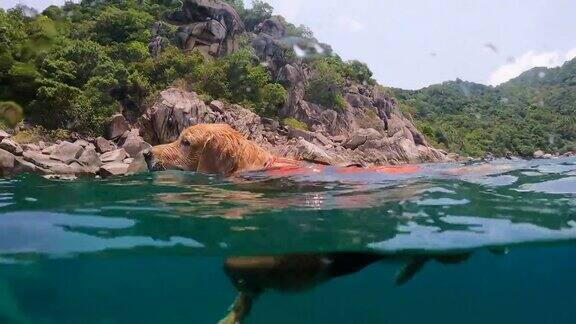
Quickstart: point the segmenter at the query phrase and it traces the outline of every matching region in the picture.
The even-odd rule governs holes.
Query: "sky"
[[[408,89],[417,89],[433,84],[458,78],[484,84],[497,85],[517,76],[524,71],[537,66],[555,67],[576,56],[576,39],[573,32],[576,28],[576,1],[572,0],[337,0],[267,0],[279,13],[296,25],[303,24],[309,27],[320,41],[329,44],[344,60],[357,59],[367,63],[374,73],[374,77],[383,85]],[[64,2],[56,0],[2,0],[0,6],[6,8],[20,3],[39,8]]]

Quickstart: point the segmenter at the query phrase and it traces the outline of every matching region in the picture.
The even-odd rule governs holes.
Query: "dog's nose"
[[[152,159],[153,155],[151,150],[149,149],[147,149],[142,152],[142,153],[145,159],[145,160],[149,160]]]

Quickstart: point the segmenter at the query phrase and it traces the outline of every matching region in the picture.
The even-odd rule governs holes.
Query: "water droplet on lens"
[[[297,57],[302,58],[303,58],[307,55],[306,54],[305,50],[301,48],[298,44],[295,44],[293,47],[295,53]]]

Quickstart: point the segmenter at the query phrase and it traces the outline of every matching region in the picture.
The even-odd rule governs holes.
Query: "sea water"
[[[426,165],[414,174],[391,174],[379,172],[341,173],[328,169],[324,173],[284,176],[255,173],[227,179],[186,172],[145,173],[132,176],[105,179],[51,180],[32,175],[0,180],[0,323],[216,323],[225,317],[238,295],[247,290],[254,295],[250,309],[244,313],[244,323],[576,323],[576,159],[497,161],[469,172],[449,173],[456,165]],[[243,264],[231,270],[230,264]]]

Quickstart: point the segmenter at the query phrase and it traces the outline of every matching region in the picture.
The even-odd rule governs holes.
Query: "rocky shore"
[[[343,113],[339,113],[302,101],[293,116],[298,116],[300,120],[306,120],[310,130],[293,128],[282,124],[274,119],[262,118],[242,106],[215,101],[206,104],[194,93],[175,88],[169,88],[161,93],[155,102],[144,114],[137,124],[143,138],[153,145],[170,142],[176,139],[182,130],[198,123],[227,123],[244,135],[276,155],[331,165],[353,164],[366,166],[371,165],[431,162],[445,161],[449,159],[446,153],[428,146],[422,134],[418,132],[411,122],[402,116],[397,108],[390,102],[378,97],[370,97],[359,94],[350,94],[349,98],[364,102],[362,109],[371,109],[374,113],[367,117],[364,111],[352,108]],[[382,102],[382,111],[371,105],[375,102]],[[382,119],[378,114],[382,114],[387,119]]]
[[[311,105],[302,114],[316,114],[319,118],[314,131],[288,127],[273,119],[262,118],[242,106],[216,101],[205,103],[194,93],[175,88],[169,88],[159,94],[158,98],[136,123],[130,125],[121,113],[111,118],[105,137],[79,139],[52,143],[40,142],[29,144],[18,144],[8,132],[0,131],[0,175],[9,176],[24,172],[41,174],[50,177],[99,176],[103,177],[128,174],[147,170],[141,152],[153,145],[174,141],[185,128],[201,123],[227,123],[244,135],[276,155],[329,165],[368,165],[447,161],[446,153],[425,145],[423,137],[408,121],[396,116],[397,124],[389,125],[397,131],[388,137],[381,119],[374,119],[374,127],[363,128],[359,126],[352,115],[348,126],[339,125],[338,115],[332,115]]]
[[[107,176],[120,175],[142,171],[146,169],[141,152],[153,145],[174,141],[184,128],[201,123],[227,123],[244,135],[276,155],[329,165],[373,165],[445,161],[449,159],[445,152],[427,146],[424,138],[408,120],[404,118],[394,106],[387,105],[388,112],[383,111],[384,116],[390,116],[385,122],[375,114],[371,121],[359,114],[355,117],[353,109],[344,119],[337,113],[305,102],[301,103],[299,115],[310,120],[312,131],[285,126],[273,119],[263,118],[240,106],[219,101],[203,102],[195,93],[176,88],[170,88],[161,92],[158,97],[136,122],[131,125],[121,113],[112,117],[104,137],[81,139],[51,143],[41,142],[30,144],[19,144],[13,140],[11,134],[4,132],[0,133],[0,174],[6,176],[26,172],[42,174],[50,177],[69,176]],[[364,101],[366,106],[376,99],[354,93],[355,100]]]
[[[58,141],[54,143],[39,142],[30,144],[19,144],[14,141],[9,133],[0,130],[0,176],[11,176],[21,173],[34,173],[43,175],[49,178],[63,178],[68,179],[80,176],[98,176],[105,177],[139,172],[147,170],[141,151],[151,146],[138,135],[137,130],[129,130],[128,126],[123,117],[113,118],[110,127],[110,134],[117,135],[109,140],[103,137],[92,139],[80,139],[73,141]]]

